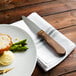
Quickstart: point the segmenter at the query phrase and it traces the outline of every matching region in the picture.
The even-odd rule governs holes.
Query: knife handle
[[[37,33],[39,37],[43,38],[47,43],[55,49],[56,53],[60,55],[61,56],[65,55],[66,52],[64,48],[60,45],[51,37],[45,32],[42,30]]]

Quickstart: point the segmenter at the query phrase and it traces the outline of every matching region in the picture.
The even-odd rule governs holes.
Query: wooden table
[[[33,12],[37,12],[38,13],[46,20],[51,24],[57,29],[61,32],[67,37],[74,42],[76,42],[76,0],[13,0],[10,4],[2,6],[0,6],[0,23],[4,24],[5,23],[10,23],[20,20],[22,15],[25,15],[26,16]],[[74,50],[63,62],[51,70],[47,72],[45,72],[37,65],[39,64],[37,64],[35,69],[32,75],[33,76],[76,76],[76,50]]]

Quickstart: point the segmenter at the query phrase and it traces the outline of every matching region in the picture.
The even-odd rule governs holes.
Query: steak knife
[[[61,56],[65,55],[66,51],[61,45],[60,45],[51,37],[43,30],[36,25],[36,24],[26,17],[24,16],[22,16],[22,18],[29,28],[33,31],[35,32],[33,33],[35,33],[40,37],[45,40],[46,43],[50,46],[54,48],[56,53],[60,56]]]

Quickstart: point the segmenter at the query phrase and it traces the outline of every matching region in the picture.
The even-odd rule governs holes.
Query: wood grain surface
[[[76,0],[12,0],[12,2],[7,5],[0,5],[0,23],[3,24],[7,23],[9,24],[16,21],[21,20],[21,16],[24,15],[24,16],[28,16],[30,13],[35,12],[39,13],[39,15],[40,15],[47,21],[51,24],[62,33],[71,40],[75,43],[76,43]],[[37,64],[35,69],[32,75],[33,76],[76,76],[76,48],[65,60],[54,68],[47,72],[44,72],[41,67]]]

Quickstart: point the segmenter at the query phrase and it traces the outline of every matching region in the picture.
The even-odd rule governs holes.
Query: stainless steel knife
[[[65,55],[66,51],[66,50],[60,45],[51,37],[43,30],[40,28],[34,23],[29,19],[27,17],[23,16],[22,17],[22,18],[29,28],[40,37],[44,39],[48,44],[50,46],[54,48],[57,54],[61,56]]]

